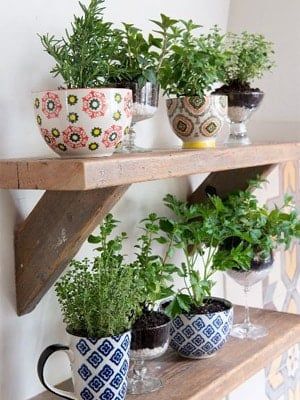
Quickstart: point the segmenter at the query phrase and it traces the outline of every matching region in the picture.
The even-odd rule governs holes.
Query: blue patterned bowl
[[[187,358],[198,359],[207,358],[213,356],[226,342],[231,331],[233,319],[233,306],[229,301],[217,298],[215,299],[222,302],[226,305],[227,310],[219,312],[208,314],[188,315],[182,314],[176,317],[172,322],[170,330],[170,334],[171,338],[170,342],[170,346],[182,356]]]

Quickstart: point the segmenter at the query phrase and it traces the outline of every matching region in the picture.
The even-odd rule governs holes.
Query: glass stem
[[[144,360],[136,360],[134,361],[133,370],[133,377],[134,381],[143,381],[147,371]]]
[[[250,290],[248,285],[245,285],[244,287],[245,303],[244,302],[245,306],[244,312],[245,310],[244,319],[244,325],[249,327],[251,325],[250,316],[248,301],[248,294],[249,290]]]
[[[133,127],[134,124],[133,123],[129,129],[129,131],[125,138],[123,145],[126,149],[126,150],[131,151],[135,148],[135,141],[136,133]]]

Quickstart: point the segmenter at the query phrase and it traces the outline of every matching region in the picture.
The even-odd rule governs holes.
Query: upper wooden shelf
[[[156,374],[162,378],[164,386],[160,391],[141,396],[127,396],[126,400],[220,400],[245,381],[270,363],[274,359],[299,342],[300,330],[300,316],[280,312],[255,309],[251,309],[251,318],[254,322],[265,326],[269,332],[268,336],[257,341],[232,339],[212,358],[203,360],[191,360],[181,358],[172,351],[167,352],[162,358],[152,361],[152,367],[159,366],[162,368],[156,370]],[[235,322],[240,322],[243,318],[243,307],[235,306]],[[31,400],[53,400],[57,397],[49,393],[45,393]],[[66,382],[61,388],[72,390],[71,382]]]
[[[248,146],[234,147],[222,146],[214,149],[194,150],[171,149],[131,154],[115,154],[111,157],[80,159],[55,158],[51,159],[9,159],[0,161],[0,189],[35,189],[64,191],[77,190],[86,190],[134,183],[204,173],[285,162],[291,160],[300,159],[300,142],[277,143],[271,142],[269,143],[258,143]]]

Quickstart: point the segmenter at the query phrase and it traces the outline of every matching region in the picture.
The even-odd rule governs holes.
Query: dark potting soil
[[[202,306],[198,307],[192,307],[189,314],[208,314],[225,311],[229,309],[228,305],[224,302],[220,300],[214,298],[210,298],[205,300],[205,302]]]
[[[138,350],[147,348],[152,349],[164,346],[168,339],[169,333],[170,322],[170,318],[164,314],[160,312],[156,311],[149,311],[142,314],[133,325],[132,329],[132,333],[131,350]]]
[[[223,86],[215,90],[214,94],[222,94],[228,96],[228,107],[240,107],[253,108],[257,107],[263,98],[264,94],[259,88],[251,88],[248,83],[242,83],[238,81],[233,81],[227,85],[223,85]]]

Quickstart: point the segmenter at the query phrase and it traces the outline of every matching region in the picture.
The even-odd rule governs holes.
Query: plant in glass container
[[[220,74],[224,67],[227,55],[224,49],[224,41],[219,29],[215,27],[207,34],[194,34],[194,30],[200,27],[191,21],[181,21],[182,27],[178,36],[172,44],[168,56],[164,58],[159,74],[159,82],[165,94],[172,98],[167,99],[167,110],[170,123],[174,132],[183,142],[183,148],[193,148],[214,147],[216,142],[216,136],[221,130],[227,114],[227,97],[223,95],[209,95],[214,86],[219,80]]]
[[[98,244],[96,250],[100,253],[92,260],[72,261],[69,270],[56,284],[56,291],[70,339],[70,346],[58,345],[53,345],[44,350],[39,360],[38,371],[41,382],[48,390],[65,399],[124,399],[126,394],[131,336],[130,330],[133,322],[141,311],[140,282],[133,266],[125,264],[122,252],[122,244],[126,237],[125,233],[110,238],[111,234],[117,225],[117,221],[109,214],[102,225],[98,236],[91,236],[89,241]],[[70,357],[74,387],[74,393],[69,393],[55,388],[48,383],[45,378],[44,369],[47,359],[55,352],[60,350],[67,351]]]
[[[118,61],[119,69],[116,82],[117,86],[130,88],[133,93],[133,121],[123,146],[123,151],[134,152],[145,150],[135,145],[135,133],[133,126],[138,122],[153,117],[158,107],[159,93],[158,75],[164,59],[168,53],[173,39],[178,34],[176,28],[177,20],[170,18],[162,13],[160,21],[151,21],[159,28],[146,37],[141,30],[132,24],[124,23],[122,29],[116,31],[122,36],[122,41],[117,54],[114,55]]]
[[[228,54],[227,61],[221,74],[219,79],[225,84],[215,92],[219,94],[225,94],[228,96],[229,116],[231,123],[231,132],[229,142],[239,144],[249,144],[250,140],[247,134],[246,122],[258,107],[263,99],[264,94],[260,89],[251,87],[251,82],[255,79],[260,79],[266,71],[271,71],[274,66],[273,56],[274,52],[272,43],[266,40],[263,35],[244,32],[240,34],[232,33],[228,33],[225,38],[226,46],[226,50]]]
[[[243,191],[238,191],[229,195],[226,199],[222,200],[218,198],[219,207],[223,209],[222,216],[223,224],[229,224],[233,226],[232,235],[226,238],[219,248],[214,258],[215,265],[227,263],[226,270],[228,275],[238,283],[244,287],[245,299],[245,315],[244,322],[240,324],[234,325],[231,335],[243,339],[257,339],[267,335],[266,329],[262,326],[255,325],[250,322],[249,310],[248,306],[247,297],[250,287],[267,276],[273,264],[273,251],[282,245],[287,249],[289,248],[291,243],[294,238],[300,238],[300,219],[293,203],[291,196],[286,196],[282,207],[275,206],[270,209],[264,205],[260,206],[258,200],[252,191],[260,186],[262,180],[256,180],[249,183],[248,189]],[[250,264],[241,265],[227,257],[237,247],[247,248],[251,256]],[[238,231],[238,236],[235,235],[235,231]]]
[[[147,369],[144,365],[145,360],[153,359],[159,357],[167,350],[169,342],[169,338],[170,318],[164,313],[154,310],[157,302],[172,295],[172,275],[175,270],[173,265],[167,263],[167,254],[163,257],[154,253],[153,246],[158,240],[161,244],[164,240],[159,237],[159,217],[153,213],[143,220],[142,232],[135,247],[137,248],[136,259],[133,265],[139,276],[141,283],[141,293],[143,313],[137,319],[133,325],[132,330],[132,337],[130,358],[134,361],[133,370],[133,375],[129,380],[128,392],[134,394],[140,394],[150,392],[158,389],[163,386],[161,380],[147,373]]]
[[[50,34],[40,35],[41,42],[46,52],[56,61],[51,73],[55,76],[59,76],[63,79],[62,86],[59,90],[50,90],[34,93],[34,106],[36,117],[42,136],[51,149],[62,156],[70,156],[74,157],[111,155],[117,146],[121,143],[124,132],[130,127],[132,116],[132,93],[129,88],[111,88],[111,81],[119,71],[114,54],[118,52],[122,39],[121,35],[113,28],[111,23],[103,20],[103,6],[104,0],[91,0],[88,7],[79,2],[83,15],[74,17],[70,31],[66,30],[65,37],[57,38]]]

